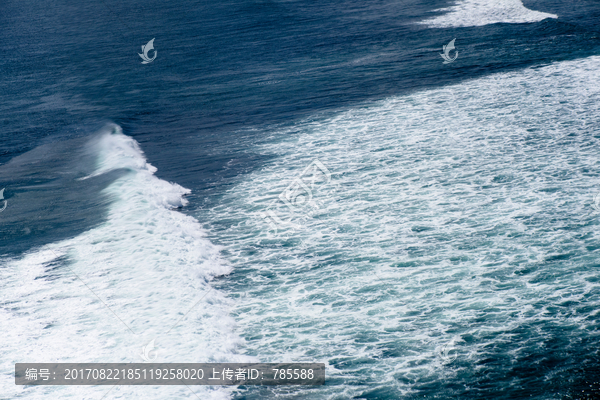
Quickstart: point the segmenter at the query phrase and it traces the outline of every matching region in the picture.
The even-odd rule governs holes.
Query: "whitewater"
[[[9,260],[0,270],[3,286],[1,302],[11,307],[2,309],[3,344],[1,354],[3,375],[8,379],[14,372],[14,364],[26,360],[38,362],[142,362],[142,348],[154,339],[156,362],[237,362],[253,360],[238,353],[243,341],[233,333],[234,321],[229,317],[231,301],[210,286],[212,279],[231,273],[231,268],[219,255],[220,248],[211,244],[197,220],[176,211],[187,204],[186,196],[190,190],[155,177],[156,168],[149,164],[136,141],[123,134],[119,126],[110,124],[95,135],[86,145],[86,150],[96,161],[95,173],[77,179],[86,180],[118,169],[125,174],[99,194],[107,197],[112,203],[105,223],[78,236],[33,250],[21,258]],[[154,398],[185,397],[192,395],[187,387],[76,387],[25,387],[5,383],[1,398],[45,399],[50,398],[100,398],[110,391],[110,398],[150,397]],[[201,398],[227,399],[231,390],[200,387],[193,390]]]
[[[461,0],[451,7],[434,10],[432,11],[442,14],[419,22],[433,28],[466,27],[488,25],[498,23],[529,23],[538,22],[548,18],[558,18],[559,15],[527,9],[520,0]]]
[[[96,161],[94,173],[77,178],[85,181],[119,170],[123,175],[101,192],[111,201],[105,222],[80,235],[35,249],[22,256],[2,261],[1,309],[3,398],[100,398],[110,392],[110,398],[194,398],[187,387],[16,387],[12,382],[15,362],[139,362],[143,346],[155,339],[158,362],[326,362],[328,383],[325,387],[231,388],[191,387],[199,398],[221,399],[244,398],[493,398],[560,398],[567,395],[579,368],[597,349],[597,326],[600,297],[598,278],[598,211],[593,200],[600,191],[597,150],[600,86],[589,84],[597,79],[599,56],[494,75],[314,115],[285,127],[264,128],[264,135],[244,136],[248,149],[272,160],[247,175],[241,175],[214,207],[185,211],[190,190],[158,178],[138,143],[112,123],[87,141],[87,153]],[[329,171],[332,179],[305,196],[315,202],[293,210],[282,206],[276,211],[295,224],[272,228],[262,215],[315,159]]]
[[[229,261],[237,273],[218,287],[244,300],[232,310],[250,353],[264,361],[326,361],[329,386],[309,389],[272,389],[277,398],[493,398],[561,398],[580,377],[576,371],[596,349],[600,289],[597,276],[599,230],[594,198],[600,190],[597,152],[600,86],[590,84],[598,75],[600,56],[514,72],[501,73],[449,86],[381,100],[347,110],[313,116],[289,127],[264,133],[267,138],[255,145],[274,160],[240,181],[222,198],[221,205],[199,214],[220,244],[226,246]],[[319,206],[280,207],[275,210],[282,223],[275,228],[263,214],[314,160],[318,160],[332,173],[329,185],[302,194]],[[532,363],[540,368],[522,369],[522,364]]]

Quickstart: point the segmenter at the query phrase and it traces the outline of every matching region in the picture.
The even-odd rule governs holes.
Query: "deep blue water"
[[[262,361],[311,361],[327,363],[331,377],[323,389],[241,388],[235,392],[207,391],[204,398],[329,398],[408,399],[599,398],[598,322],[595,311],[600,302],[597,218],[592,207],[598,184],[598,64],[600,52],[600,4],[596,1],[523,1],[523,8],[559,16],[522,22],[523,9],[495,15],[497,5],[522,3],[512,0],[492,2],[481,16],[468,7],[459,13],[467,22],[421,23],[448,14],[452,1],[100,1],[96,2],[8,0],[0,4],[0,116],[0,186],[9,205],[0,215],[2,331],[11,331],[2,364],[6,398],[103,396],[86,388],[71,392],[14,389],[10,375],[13,362],[130,360],[124,350],[138,346],[119,333],[108,339],[101,332],[118,332],[118,322],[108,328],[98,322],[111,317],[99,306],[86,317],[60,317],[61,294],[71,290],[67,264],[104,290],[106,302],[125,313],[155,315],[175,306],[156,296],[157,309],[141,311],[132,305],[148,291],[133,288],[123,301],[118,285],[148,270],[148,286],[166,282],[164,294],[186,287],[183,304],[211,286],[215,314],[190,316],[186,339],[172,337],[167,362],[230,360],[244,355]],[[282,237],[262,239],[261,196],[276,195],[316,157],[332,171],[338,207],[310,219],[308,230]],[[436,363],[436,349],[453,338],[461,347],[452,363]],[[158,56],[145,66],[137,54],[152,37]],[[439,52],[456,37],[457,61],[443,65]],[[106,398],[136,398],[145,391],[120,388]],[[25,334],[40,350],[28,354],[18,338]],[[43,348],[52,338],[59,348],[48,354]],[[85,359],[89,340],[99,350]],[[187,388],[169,395],[191,398]],[[115,282],[103,287],[103,277],[115,275]],[[85,288],[72,299],[88,299]],[[38,327],[38,318],[57,328]],[[47,260],[48,248],[61,255]],[[184,349],[196,339],[190,355]],[[173,272],[161,269],[172,261]],[[147,391],[145,397],[166,395]]]
[[[414,24],[449,2],[326,2],[318,5],[299,2],[221,2],[217,4],[186,2],[100,2],[92,4],[61,2],[39,4],[20,1],[3,3],[2,82],[3,141],[1,159],[2,163],[43,144],[91,134],[107,121],[118,123],[141,144],[162,177],[194,190],[205,203],[207,194],[197,191],[223,187],[223,180],[260,166],[264,158],[240,148],[240,138],[274,124],[288,124],[302,117],[425,88],[432,88],[483,75],[596,54],[600,41],[597,35],[598,6],[593,2],[581,2],[575,7],[554,2],[525,2],[528,8],[561,15],[557,20],[547,19],[534,24],[494,24],[481,27],[434,29]],[[439,45],[459,35],[461,64],[440,65]],[[150,66],[141,65],[135,53],[152,35],[162,56]],[[21,179],[5,169],[1,172],[9,196],[22,194],[11,179]],[[88,225],[67,228],[65,235]],[[55,226],[47,240],[57,238]],[[40,205],[27,199],[34,209]],[[62,193],[50,195],[58,200]]]

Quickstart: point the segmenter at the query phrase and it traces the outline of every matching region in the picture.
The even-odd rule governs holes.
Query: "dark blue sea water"
[[[89,398],[334,399],[600,399],[600,223],[600,2],[591,0],[569,2],[515,0],[397,1],[132,1],[8,0],[0,3],[0,191],[0,263],[1,399]],[[160,362],[321,362],[327,365],[327,383],[321,387],[114,387],[15,387],[14,362],[140,362],[141,348],[154,339]],[[146,65],[138,55],[152,38],[157,57]],[[444,64],[440,52],[454,38],[457,60]]]

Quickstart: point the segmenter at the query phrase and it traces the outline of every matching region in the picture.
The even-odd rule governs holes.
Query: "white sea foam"
[[[261,151],[273,161],[241,180],[205,218],[225,229],[218,232],[229,248],[237,279],[231,290],[238,290],[245,299],[237,314],[252,353],[267,361],[315,361],[329,363],[328,376],[336,384],[302,391],[302,399],[364,398],[369,390],[379,388],[391,398],[416,397],[420,389],[459,376],[465,386],[479,382],[480,377],[467,378],[488,360],[514,360],[545,350],[539,346],[552,338],[554,326],[573,343],[580,343],[578,336],[595,330],[593,314],[600,306],[596,269],[588,266],[599,264],[596,247],[600,236],[592,198],[600,189],[598,166],[598,121],[600,117],[600,86],[588,84],[598,76],[600,56],[581,60],[562,62],[540,68],[498,74],[454,85],[363,105],[330,117],[313,117],[271,136]],[[340,186],[333,197],[297,231],[281,229],[275,238],[259,214],[316,157],[332,172],[332,182]],[[455,361],[449,363],[439,356],[449,343],[457,349]],[[280,398],[293,398],[301,393],[279,391]]]
[[[0,270],[2,285],[2,303],[10,305],[3,308],[0,320],[3,339],[1,351],[3,378],[2,396],[33,399],[62,398],[99,398],[111,387],[47,387],[27,388],[10,383],[16,362],[141,362],[142,347],[154,338],[158,353],[157,362],[234,362],[251,360],[238,352],[242,342],[234,333],[234,321],[228,316],[231,302],[208,284],[215,277],[229,273],[231,269],[220,259],[220,248],[211,244],[197,220],[172,209],[187,204],[183,196],[190,190],[154,177],[155,168],[147,163],[137,143],[123,134],[118,126],[112,125],[90,142],[90,152],[99,160],[95,175],[118,169],[130,170],[102,193],[112,199],[106,223],[71,239],[45,246],[7,264]],[[188,387],[123,387],[112,389],[110,398],[193,398]],[[194,391],[202,398],[227,399],[231,390],[195,387]]]
[[[441,15],[420,22],[434,28],[465,27],[487,25],[497,23],[526,23],[537,22],[547,18],[558,18],[558,15],[531,10],[526,8],[520,0],[459,0],[456,5],[446,8],[434,10],[438,12],[445,12]]]

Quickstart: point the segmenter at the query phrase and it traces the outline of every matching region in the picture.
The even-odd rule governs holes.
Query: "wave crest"
[[[558,18],[558,15],[531,10],[525,7],[520,0],[497,0],[493,1],[485,0],[462,0],[452,7],[434,10],[440,12],[446,11],[446,14],[425,20],[419,23],[434,28],[465,27],[480,26],[497,23],[528,23],[537,22],[547,18]]]

